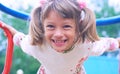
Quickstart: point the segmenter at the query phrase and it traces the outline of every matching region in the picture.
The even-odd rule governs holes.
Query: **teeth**
[[[59,43],[63,43],[65,41],[59,41],[57,40],[54,42]]]
[[[68,40],[52,40],[53,42],[58,43],[64,43]]]

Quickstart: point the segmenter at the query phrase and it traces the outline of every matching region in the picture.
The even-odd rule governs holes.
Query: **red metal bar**
[[[10,73],[10,69],[12,65],[12,61],[13,51],[14,44],[13,41],[13,37],[11,33],[8,29],[1,25],[4,23],[0,22],[0,28],[2,28],[6,34],[6,35],[8,39],[8,41],[6,51],[6,55],[4,67],[2,74],[9,74]]]

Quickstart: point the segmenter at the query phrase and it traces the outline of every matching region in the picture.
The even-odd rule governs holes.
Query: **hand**
[[[13,36],[18,32],[16,29],[11,26],[4,23],[5,22],[0,21],[1,26],[0,24],[0,26],[6,28],[10,31]],[[5,35],[6,35],[6,34],[5,33]]]
[[[119,49],[120,47],[120,38],[117,38],[117,39],[119,43]]]

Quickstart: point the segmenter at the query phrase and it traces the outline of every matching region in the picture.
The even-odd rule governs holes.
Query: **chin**
[[[63,52],[65,50],[63,49],[53,48],[58,52]]]

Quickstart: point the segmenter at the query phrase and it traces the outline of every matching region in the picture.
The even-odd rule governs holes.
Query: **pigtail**
[[[84,40],[86,39],[93,42],[96,40],[99,40],[99,37],[96,30],[96,23],[95,19],[96,21],[94,13],[89,9],[85,7],[86,8],[82,8],[81,11],[81,15],[82,13],[81,18],[79,24],[79,28],[81,29],[79,29],[81,33],[82,42],[86,41]],[[85,14],[82,14],[83,13]]]
[[[31,37],[31,44],[34,45],[41,45],[43,42],[43,32],[44,34],[42,23],[40,17],[41,19],[41,9],[43,9],[39,6],[40,7],[35,8],[32,13],[30,24],[29,33]]]

